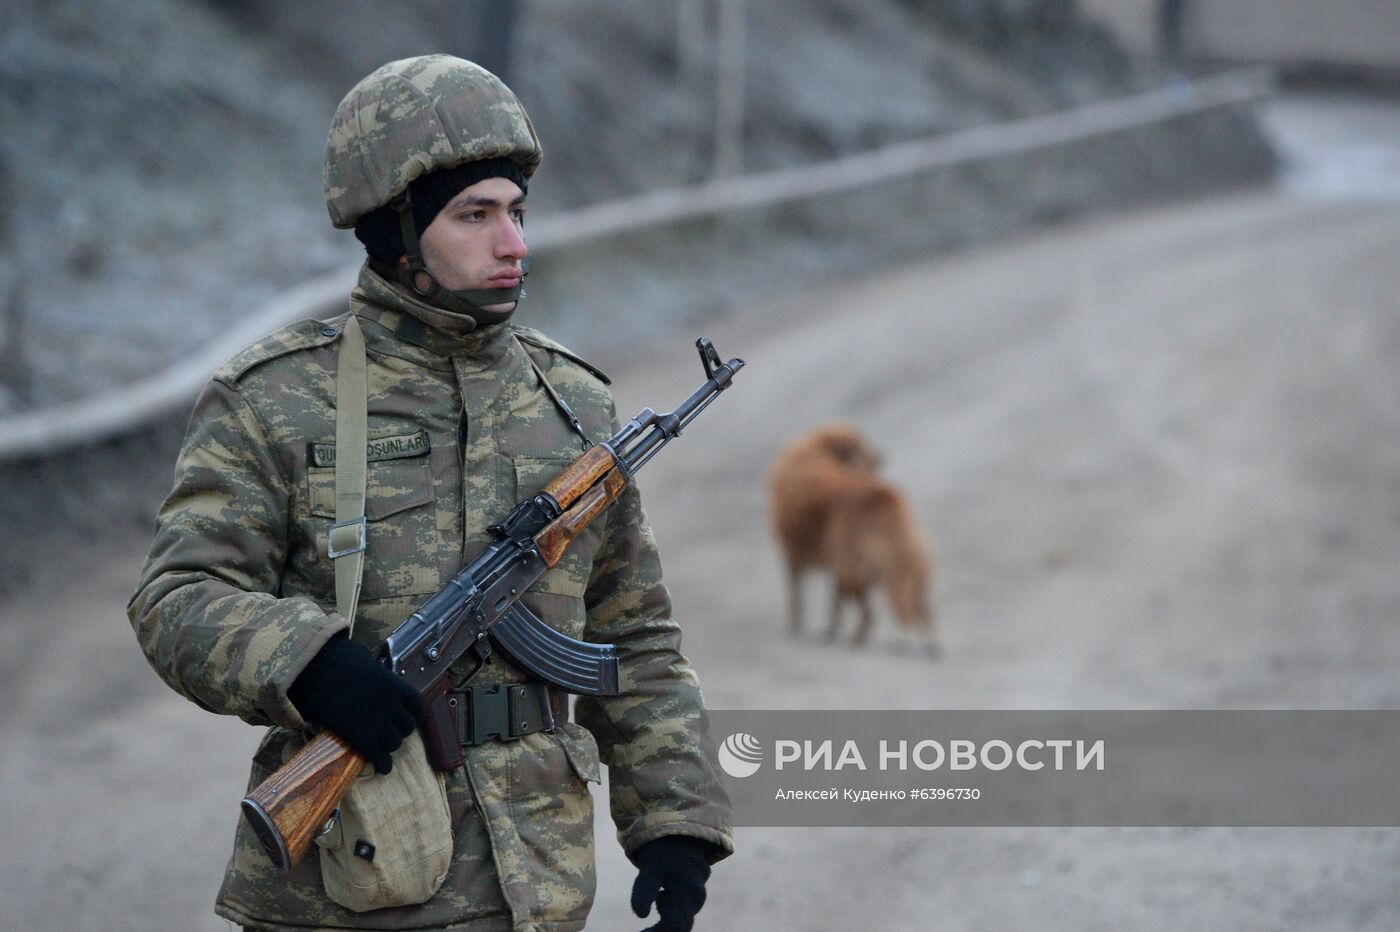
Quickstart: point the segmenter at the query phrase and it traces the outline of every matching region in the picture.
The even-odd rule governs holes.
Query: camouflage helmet
[[[324,185],[328,211],[335,228],[352,228],[360,217],[391,202],[421,175],[480,159],[506,156],[518,164],[528,179],[541,162],[541,148],[527,114],[511,90],[492,73],[469,61],[440,53],[393,61],[372,72],[347,93],[337,108],[329,131],[324,169]]]

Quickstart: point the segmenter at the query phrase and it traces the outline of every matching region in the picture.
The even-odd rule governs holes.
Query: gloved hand
[[[391,754],[426,717],[426,708],[420,695],[400,677],[376,661],[370,651],[342,634],[332,637],[315,656],[288,691],[288,697],[305,719],[316,722],[338,735],[374,765],[379,774],[387,774],[392,768]]]
[[[631,906],[637,917],[647,916],[654,901],[660,920],[644,932],[690,932],[696,915],[702,907],[706,897],[705,885],[710,875],[710,865],[715,859],[716,845],[688,836],[670,835],[650,841],[636,850],[635,859],[639,869],[631,894]]]

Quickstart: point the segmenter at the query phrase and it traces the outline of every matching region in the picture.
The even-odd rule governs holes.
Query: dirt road
[[[1085,223],[749,309],[709,329],[720,351],[749,359],[739,386],[641,479],[706,696],[712,708],[1400,708],[1400,261],[1400,204],[1322,203],[1263,193]],[[256,734],[250,728],[205,714],[167,691],[144,664],[121,612],[147,542],[134,538],[121,547],[69,553],[70,583],[41,573],[34,588],[1,606],[0,925],[18,929],[219,929],[211,909]],[[1400,830],[740,829],[741,856],[717,868],[700,929],[1388,929],[1400,926]],[[762,469],[786,436],[835,415],[860,419],[941,546],[937,598],[946,652],[938,662],[898,654],[888,622],[863,653],[783,635],[781,577],[762,517]],[[679,334],[674,357],[652,367],[614,365],[621,410],[668,403],[690,389],[698,370]],[[631,872],[601,819],[598,929],[641,928],[626,910]]]

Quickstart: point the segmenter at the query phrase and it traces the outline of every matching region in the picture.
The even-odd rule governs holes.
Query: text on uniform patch
[[[430,446],[427,431],[420,430],[415,433],[370,439],[367,444],[367,460],[371,462],[419,456],[429,452]],[[317,467],[334,467],[336,460],[336,445],[331,442],[315,442],[310,445],[308,459],[309,465]]]

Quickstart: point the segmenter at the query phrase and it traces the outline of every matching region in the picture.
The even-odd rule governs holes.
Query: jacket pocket
[[[435,500],[430,465],[426,459],[408,462],[369,463],[367,467],[365,514],[368,521],[381,520],[409,509],[431,503]],[[335,519],[335,468],[310,468],[307,473],[309,511],[312,516]]]
[[[427,458],[368,463],[365,500],[366,552],[361,598],[365,600],[431,593],[439,587],[439,552],[442,545],[434,504],[435,500],[432,469]],[[333,599],[333,566],[327,554],[328,534],[335,517],[335,472],[333,468],[310,468],[306,476],[307,515],[304,530],[314,549],[328,596]]]
[[[564,722],[552,734],[559,742],[575,773],[584,781],[596,784],[601,783],[600,759],[598,746],[592,733],[582,726],[572,722]]]
[[[589,767],[586,746],[571,733],[580,726],[564,725],[552,733],[537,733],[488,751],[486,760],[473,759],[473,781],[480,787],[479,774],[498,791],[483,813],[488,818],[505,818],[513,824],[515,831],[506,833],[495,855],[522,870],[536,889],[548,890],[551,895],[540,903],[540,923],[582,921],[593,899],[596,880],[594,864],[594,813],[592,789],[583,773],[597,770]],[[492,776],[486,776],[478,763],[489,765],[495,763]]]

